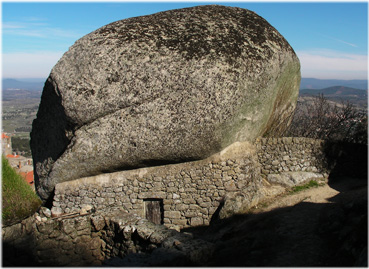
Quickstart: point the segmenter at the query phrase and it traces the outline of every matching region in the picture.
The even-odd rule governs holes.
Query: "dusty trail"
[[[268,205],[254,210],[249,214],[242,215],[221,221],[203,233],[204,238],[217,244],[216,250],[208,266],[324,266],[367,266],[367,181],[350,178],[342,178],[333,183],[277,198]]]

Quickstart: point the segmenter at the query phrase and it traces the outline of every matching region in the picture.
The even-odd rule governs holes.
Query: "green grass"
[[[18,222],[27,217],[33,214],[41,205],[41,201],[36,194],[22,177],[16,173],[14,169],[10,166],[7,160],[2,156],[2,218],[3,224],[8,225]]]
[[[292,193],[296,193],[301,191],[306,190],[311,188],[320,186],[318,182],[314,180],[310,180],[309,182],[303,185],[293,187],[290,192],[292,195]]]

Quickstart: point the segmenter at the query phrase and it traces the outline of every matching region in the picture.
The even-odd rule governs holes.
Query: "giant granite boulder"
[[[121,20],[102,27],[78,40],[63,56],[53,68],[45,84],[37,117],[34,121],[31,136],[31,145],[35,168],[35,180],[38,194],[45,200],[49,197],[56,183],[106,172],[152,165],[186,161],[205,158],[236,141],[251,141],[261,135],[277,135],[287,127],[296,105],[300,80],[300,66],[298,58],[286,40],[266,21],[255,13],[245,9],[213,5],[160,12],[152,15]]]

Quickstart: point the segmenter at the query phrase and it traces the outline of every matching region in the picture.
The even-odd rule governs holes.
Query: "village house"
[[[7,135],[4,133],[2,133],[1,136],[2,153],[5,156],[9,154],[12,154],[12,150],[11,137]]]
[[[34,183],[33,162],[32,158],[28,158],[20,155],[15,152],[12,152],[12,147],[11,136],[4,133],[1,134],[2,149],[2,153],[8,161],[10,166],[15,169],[16,172],[23,177],[33,190],[35,190]]]

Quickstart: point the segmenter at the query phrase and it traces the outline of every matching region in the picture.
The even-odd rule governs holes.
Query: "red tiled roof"
[[[33,185],[34,183],[34,172],[32,171],[28,172],[21,172],[19,173],[26,181],[29,185]]]
[[[1,139],[8,138],[10,137],[4,134],[6,133],[2,133],[1,135]]]
[[[7,157],[5,158],[18,158],[21,156],[19,155],[15,155],[9,154],[5,156]]]

